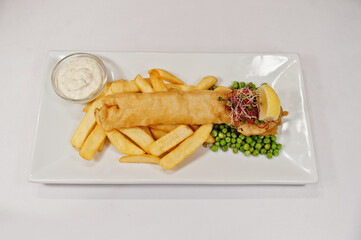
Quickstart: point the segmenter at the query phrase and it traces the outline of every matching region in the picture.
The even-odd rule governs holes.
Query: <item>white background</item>
[[[361,86],[361,0],[336,1],[284,1],[280,0],[246,1],[33,1],[2,1],[0,3],[0,120],[1,146],[0,187],[0,239],[7,239],[250,239],[361,239],[361,198],[360,107],[361,95],[358,90]],[[26,182],[40,96],[42,75],[47,54],[51,50],[120,51],[204,52],[299,52],[302,61],[319,173],[319,183],[305,186],[214,186],[100,185],[96,186],[66,185],[43,185]]]

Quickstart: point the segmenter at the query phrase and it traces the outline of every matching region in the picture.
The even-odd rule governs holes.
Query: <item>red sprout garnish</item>
[[[227,96],[226,107],[230,112],[232,123],[233,126],[237,127],[239,123],[243,122],[247,122],[247,123],[259,125],[258,116],[258,112],[257,95],[250,85],[246,85],[245,87],[238,90],[233,89]]]

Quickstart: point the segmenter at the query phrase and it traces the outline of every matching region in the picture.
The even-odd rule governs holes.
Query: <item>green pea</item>
[[[262,147],[263,146],[259,143],[257,143],[254,147],[256,148],[254,149],[260,150]]]
[[[236,139],[235,138],[231,138],[231,143],[236,143]]]
[[[229,128],[229,125],[225,124],[223,124],[225,128]]]
[[[250,149],[250,145],[247,143],[243,145],[243,147],[246,151]]]
[[[271,141],[274,141],[272,142],[276,141],[277,138],[275,137],[277,136],[271,135],[270,139],[271,137]]]
[[[277,144],[277,149],[280,150],[282,149],[282,144]]]
[[[258,143],[262,143],[264,141],[261,139],[257,139],[256,143],[257,142]]]
[[[255,143],[254,141],[249,144],[253,147],[254,147],[256,143],[256,141]]]
[[[259,135],[258,137],[259,139],[263,139],[265,137],[263,135]]]
[[[260,154],[266,154],[268,152],[263,148],[260,150]]]
[[[227,137],[231,137],[231,132],[227,132],[226,135]]]
[[[273,155],[276,156],[280,155],[279,154],[279,150],[277,149],[273,151]]]
[[[219,138],[221,139],[225,138],[225,134],[221,132],[219,132],[218,135]]]
[[[228,142],[227,141],[226,146],[230,147],[231,146],[231,142]]]
[[[264,138],[263,141],[265,144],[270,143],[272,141],[268,138]]]
[[[271,149],[275,150],[276,148],[277,150],[277,146],[276,143],[273,142],[271,146]]]
[[[273,157],[272,153],[267,153],[267,158],[270,159]]]
[[[211,147],[211,149],[213,152],[217,152],[218,150],[218,146],[214,145]]]
[[[236,133],[238,131],[234,128],[231,128],[231,133]]]
[[[220,146],[220,142],[218,141],[213,144],[216,146]]]
[[[219,124],[214,124],[213,127],[213,129],[219,129]]]
[[[221,147],[222,146],[225,146],[226,144],[226,142],[223,138],[220,142]]]
[[[219,129],[222,129],[220,130],[224,129],[224,125],[222,123],[220,126],[219,124]]]
[[[215,141],[218,141],[216,142],[220,141],[220,139],[217,135],[217,137],[215,137]]]
[[[214,137],[218,136],[218,131],[216,130],[212,130],[211,135]]]
[[[240,143],[236,143],[235,146],[236,148],[240,149],[241,145]]]
[[[237,148],[233,148],[233,153],[238,153],[238,149]]]
[[[233,145],[232,143],[230,147],[232,148],[236,148],[236,146],[234,145],[237,145],[233,143]]]
[[[271,148],[271,145],[268,143],[264,145],[264,149],[265,149],[267,150]]]
[[[237,138],[237,134],[236,133],[232,133],[231,136],[232,138],[236,139]]]
[[[269,153],[273,154],[273,150],[271,149],[270,149],[266,152]]]
[[[243,88],[246,86],[245,82],[240,82],[240,87]]]
[[[237,137],[236,142],[240,144],[242,141],[242,139],[238,138]]]
[[[252,139],[256,141],[258,139],[257,135],[253,135],[252,138]]]
[[[222,151],[226,152],[227,150],[228,152],[228,146],[223,146],[222,149]]]
[[[253,156],[258,156],[259,155],[259,151],[258,150],[254,150],[252,153]]]
[[[231,138],[227,137],[226,136],[225,140],[227,143],[231,141]]]
[[[242,134],[241,133],[238,137],[242,140],[244,140],[246,137]]]
[[[239,88],[239,83],[236,81],[234,81],[232,85],[232,88],[237,89]]]
[[[246,151],[243,146],[239,148],[241,152],[245,152]]]
[[[248,143],[254,142],[253,141],[251,137],[247,137],[246,140],[247,144]]]
[[[222,133],[226,134],[228,131],[228,129],[227,128],[223,128],[222,131]]]
[[[248,150],[251,152],[255,151],[254,150],[254,148],[252,147]]]
[[[247,156],[250,156],[251,154],[251,152],[250,151],[246,151],[243,153]]]

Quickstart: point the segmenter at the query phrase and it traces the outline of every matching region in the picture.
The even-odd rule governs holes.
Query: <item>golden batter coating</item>
[[[162,124],[195,124],[200,125],[214,123],[230,123],[230,118],[223,102],[217,100],[220,97],[226,98],[228,91],[220,91],[216,92],[208,90],[198,90],[189,92],[177,91],[173,91],[149,93],[120,93],[107,96],[102,100],[103,104],[101,108],[96,110],[95,115],[98,121],[105,130],[109,131],[113,129],[126,128],[140,126],[146,126]]]
[[[165,124],[174,124],[197,125],[223,123],[231,125],[231,120],[229,110],[227,110],[223,101],[218,101],[219,97],[227,100],[227,95],[231,90],[214,91],[206,90],[197,90],[193,91],[172,91],[148,93],[120,93],[111,95],[104,97],[102,101],[103,106],[95,110],[95,116],[98,123],[102,126],[105,131],[116,129]],[[268,124],[259,126],[252,124],[246,124],[240,123],[237,128],[239,132],[245,135],[257,135],[274,133],[277,129],[277,126],[281,124],[282,113],[277,121],[266,123]]]

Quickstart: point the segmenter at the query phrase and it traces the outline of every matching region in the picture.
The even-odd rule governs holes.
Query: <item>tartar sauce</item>
[[[103,78],[101,70],[96,61],[90,58],[86,57],[81,57],[70,61],[63,64],[59,70],[57,80],[58,85],[58,89],[67,97],[73,99],[82,99],[86,98],[95,92],[99,87],[102,83]]]

